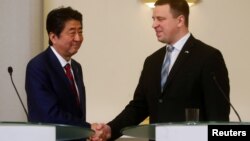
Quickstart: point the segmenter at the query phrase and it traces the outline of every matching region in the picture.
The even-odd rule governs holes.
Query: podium
[[[0,141],[51,141],[62,141],[86,138],[94,134],[94,131],[90,129],[81,127],[68,125],[58,124],[35,123],[24,122],[0,122]]]
[[[178,123],[164,123],[156,124],[142,125],[127,127],[122,129],[121,132],[124,135],[130,136],[138,138],[142,138],[159,141],[181,141],[185,140],[190,141],[188,140],[197,141],[206,141],[218,139],[221,140],[224,136],[225,138],[232,137],[233,137],[242,141],[248,140],[249,141],[250,137],[247,133],[250,132],[250,123],[242,122],[182,122]]]

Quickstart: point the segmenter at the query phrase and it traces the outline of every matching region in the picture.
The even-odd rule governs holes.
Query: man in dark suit
[[[199,121],[229,121],[230,106],[228,102],[225,98],[229,98],[229,83],[228,72],[222,55],[220,51],[194,38],[188,29],[189,6],[185,0],[159,0],[155,2],[155,7],[153,10],[153,27],[155,30],[158,40],[166,45],[158,50],[147,58],[145,61],[138,85],[135,91],[133,98],[120,114],[106,125],[101,123],[98,130],[103,130],[107,135],[106,137],[113,140],[121,136],[121,129],[128,126],[137,125],[149,116],[150,123],[177,122],[181,122],[185,121],[185,108],[197,108],[200,110],[199,117]],[[163,85],[162,83],[162,71],[167,68],[168,76]],[[216,78],[216,80],[225,93],[225,97],[216,84],[214,78]],[[170,58],[168,67],[163,67],[165,63]]]
[[[63,7],[52,10],[48,15],[47,18],[46,26],[49,39],[49,47],[44,51],[32,59],[30,61],[27,66],[26,73],[26,82],[25,87],[27,95],[27,99],[29,115],[28,120],[31,122],[54,123],[59,124],[66,124],[90,128],[92,125],[86,122],[86,113],[85,90],[81,65],[73,59],[71,57],[76,54],[83,41],[82,26],[82,14],[70,7]]]

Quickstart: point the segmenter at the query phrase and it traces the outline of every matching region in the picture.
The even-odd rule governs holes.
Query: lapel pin
[[[185,53],[188,54],[189,54],[189,51],[186,50]]]

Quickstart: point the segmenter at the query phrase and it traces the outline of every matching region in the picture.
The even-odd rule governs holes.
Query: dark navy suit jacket
[[[83,76],[82,72],[81,65],[72,59],[71,65],[74,73],[74,77],[77,85],[80,97],[80,106],[77,106],[75,100],[74,95],[70,89],[70,85],[69,81],[66,76],[64,70],[59,61],[49,46],[46,50],[35,57],[28,63],[26,71],[26,80],[25,87],[27,95],[27,101],[29,117],[28,120],[31,122],[54,123],[59,124],[66,124],[84,127],[90,127],[90,124],[86,122],[86,112],[85,93],[85,89],[83,81]]]

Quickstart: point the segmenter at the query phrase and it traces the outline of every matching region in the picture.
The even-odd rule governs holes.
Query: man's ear
[[[58,36],[52,32],[49,33],[49,38],[53,45],[54,44],[55,44],[58,38]]]
[[[181,15],[177,17],[178,23],[178,27],[184,26],[185,24],[185,17],[182,15]]]

